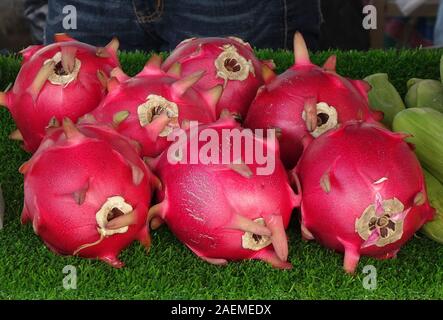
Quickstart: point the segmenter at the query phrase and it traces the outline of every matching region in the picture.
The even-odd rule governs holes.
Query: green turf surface
[[[56,256],[48,250],[34,233],[30,225],[21,226],[19,221],[23,196],[23,178],[17,171],[20,164],[30,157],[17,144],[8,140],[8,134],[16,128],[6,109],[2,108],[0,112],[0,177],[6,202],[5,228],[0,233],[0,299],[116,299],[333,299],[443,299],[443,247],[420,235],[415,236],[400,252],[397,259],[382,262],[362,257],[356,276],[347,276],[342,270],[342,256],[323,248],[314,242],[307,243],[301,242],[297,222],[293,221],[289,230],[290,250],[289,258],[295,268],[289,271],[274,270],[265,263],[254,261],[231,263],[225,267],[212,266],[200,260],[176,240],[165,227],[152,233],[153,243],[150,253],[146,255],[141,245],[135,243],[121,254],[121,258],[126,264],[125,268],[116,270],[101,262],[69,257]],[[376,72],[386,72],[403,97],[406,90],[406,81],[411,77],[439,79],[439,62],[442,51],[417,50],[413,51],[375,51],[368,53],[352,52],[338,53],[338,72],[349,77],[360,78]],[[4,89],[15,78],[20,66],[19,60],[15,57],[0,57],[0,88]],[[122,66],[131,76],[141,69],[148,56],[144,53],[121,54]],[[292,63],[292,55],[286,52],[259,51],[259,56],[266,59],[273,58],[280,73]],[[67,264],[77,267],[78,281],[76,290],[64,290],[63,285],[63,269]],[[373,290],[364,290],[362,268],[370,263],[377,268],[377,288]],[[322,63],[330,53],[324,52],[313,55],[313,62]]]

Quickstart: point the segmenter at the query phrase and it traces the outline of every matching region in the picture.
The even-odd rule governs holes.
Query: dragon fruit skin
[[[150,239],[146,223],[152,189],[157,180],[141,159],[138,152],[133,146],[131,141],[115,132],[112,128],[104,126],[80,125],[75,127],[70,120],[64,120],[62,128],[51,128],[40,147],[29,161],[22,165],[20,170],[24,175],[24,207],[22,215],[22,223],[32,222],[35,232],[53,252],[63,255],[76,255],[87,258],[97,258],[119,269],[124,265],[118,258],[118,254],[133,241],[137,239],[149,249]]]
[[[293,208],[299,205],[300,199],[295,195],[288,182],[287,174],[278,157],[278,144],[275,150],[262,139],[254,136],[254,141],[260,141],[268,152],[275,152],[276,159],[275,170],[269,175],[257,175],[257,163],[239,165],[190,163],[189,151],[187,157],[187,163],[169,163],[166,151],[155,160],[154,168],[164,185],[158,193],[158,198],[161,202],[150,209],[148,217],[154,229],[164,220],[175,236],[203,260],[216,265],[226,264],[229,260],[258,259],[268,262],[278,268],[291,268],[291,264],[287,262],[288,248],[285,229],[288,225]],[[198,131],[209,128],[221,134],[222,130],[239,128],[233,118],[223,118],[212,124],[199,126]],[[245,148],[242,148],[242,159],[245,159]],[[202,141],[197,147],[202,150]],[[189,142],[181,145],[189,147]]]
[[[114,38],[105,48],[99,48],[79,42],[65,35],[58,35],[56,38],[57,42],[47,46],[32,46],[22,51],[23,59],[22,66],[12,90],[0,94],[0,105],[5,105],[9,110],[19,130],[12,133],[10,139],[24,140],[24,149],[31,152],[35,151],[38,147],[45,134],[45,129],[51,121],[61,121],[65,116],[74,120],[97,107],[100,102],[106,94],[105,79],[113,68],[120,66],[117,57],[118,41]],[[56,74],[65,72],[64,76]]]
[[[252,47],[247,43],[236,37],[219,38],[217,37],[210,37],[206,38],[193,38],[185,40],[176,47],[162,65],[163,70],[168,70],[175,65],[179,65],[184,76],[189,75],[199,70],[203,69],[207,71],[202,80],[197,83],[197,87],[203,90],[207,90],[217,85],[224,85],[223,93],[217,106],[217,118],[224,109],[227,109],[240,119],[244,119],[250,104],[254,98],[259,87],[275,76],[272,70],[273,66],[273,62],[269,61],[260,61],[254,54]]]
[[[171,143],[167,141],[167,136],[173,128],[179,127],[183,121],[189,121],[194,120],[203,123],[209,123],[215,121],[215,107],[222,91],[222,86],[216,86],[208,90],[194,91],[193,86],[200,81],[204,72],[200,71],[185,77],[181,77],[180,70],[176,69],[166,73],[160,69],[161,60],[159,56],[154,55],[147,63],[143,70],[133,78],[129,78],[121,69],[117,68],[111,72],[112,77],[108,83],[108,95],[96,109],[91,112],[93,122],[113,124],[118,132],[140,143],[143,155],[150,157],[158,156]]]
[[[322,68],[311,63],[305,43],[301,34],[296,33],[294,38],[295,58],[295,64],[285,72],[279,75],[266,85],[260,88],[250,107],[244,123],[245,127],[253,129],[262,128],[275,128],[281,132],[279,139],[283,163],[288,169],[292,169],[301,155],[303,150],[302,140],[306,135],[318,136],[341,123],[351,120],[363,120],[372,122],[379,119],[380,115],[369,110],[367,93],[370,87],[366,82],[359,80],[353,80],[342,77],[335,72],[336,58],[332,55]]]
[[[395,257],[399,250],[425,222],[431,220],[434,212],[428,201],[423,176],[420,165],[409,145],[403,141],[404,135],[393,133],[377,125],[353,121],[348,123],[321,136],[308,145],[294,170],[301,186],[302,194],[301,210],[302,214],[302,234],[305,239],[316,239],[326,247],[345,253],[344,268],[348,273],[354,273],[361,255],[382,259]]]

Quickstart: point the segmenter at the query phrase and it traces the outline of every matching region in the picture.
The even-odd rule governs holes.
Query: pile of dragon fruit
[[[362,80],[352,80],[336,74],[336,57],[330,57],[322,67],[312,64],[302,34],[294,35],[294,65],[280,75],[275,74],[273,61],[260,61],[249,44],[236,37],[220,38],[194,38],[182,41],[164,62],[158,55],[153,55],[137,75],[131,78],[121,69],[118,58],[118,39],[113,39],[107,46],[99,48],[79,42],[64,34],[56,35],[56,43],[46,46],[32,46],[24,50],[22,66],[12,89],[0,95],[0,103],[8,108],[17,126],[10,138],[23,141],[23,148],[34,155],[18,169],[24,176],[24,203],[21,223],[32,223],[33,229],[50,250],[58,254],[100,259],[117,268],[125,265],[118,259],[119,253],[136,239],[148,249],[151,243],[150,231],[165,224],[178,239],[200,258],[210,263],[220,265],[244,259],[260,259],[277,268],[289,269],[287,229],[292,218],[300,226],[303,240],[314,239],[327,248],[344,253],[344,270],[352,274],[356,269],[361,255],[381,259],[392,258],[423,224],[432,219],[435,210],[429,204],[422,170],[410,144],[404,141],[405,135],[392,132],[381,124],[383,114],[371,110],[368,103],[369,84]],[[208,129],[215,135],[222,136],[226,130],[234,130],[252,138],[254,145],[275,156],[273,172],[261,175],[262,164],[257,157],[249,157],[246,146],[236,153],[233,141],[209,150],[203,140],[193,145],[191,137]],[[185,151],[189,148],[200,153],[212,152],[213,162],[192,162],[195,153]],[[229,163],[222,161],[222,147],[234,156]],[[171,139],[178,131],[191,139]],[[275,139],[256,132],[275,132]],[[199,124],[193,131],[192,122]]]

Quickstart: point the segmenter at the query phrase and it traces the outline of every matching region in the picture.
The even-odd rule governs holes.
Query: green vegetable
[[[433,176],[427,171],[423,170],[426,182],[428,198],[432,207],[436,210],[434,218],[431,222],[426,223],[421,229],[424,234],[433,240],[442,244],[443,244],[443,185]]]
[[[372,88],[368,94],[369,102],[371,109],[384,112],[383,124],[390,128],[392,127],[392,123],[394,118],[397,113],[405,109],[405,106],[401,97],[394,86],[389,82],[388,74],[384,73],[379,73],[368,76],[364,80],[370,84]]]
[[[443,82],[443,56],[442,54],[440,61],[440,77],[442,84]]]
[[[414,78],[408,81],[407,85],[408,91],[405,97],[405,103],[408,108],[423,107],[432,108],[438,111],[443,112],[443,85],[440,81],[427,79],[426,80]]]
[[[443,114],[431,108],[411,108],[402,111],[395,116],[393,123],[393,130],[399,132],[403,132],[413,135],[406,140],[414,144],[416,153],[422,165],[427,169],[441,182],[443,182]]]

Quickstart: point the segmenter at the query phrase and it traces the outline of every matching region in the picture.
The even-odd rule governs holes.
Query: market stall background
[[[121,254],[127,266],[119,271],[97,261],[58,256],[51,253],[35,235],[30,225],[22,226],[20,222],[23,194],[23,177],[17,169],[30,156],[20,148],[19,144],[8,139],[9,133],[15,129],[14,122],[5,108],[0,111],[0,175],[6,204],[5,227],[0,233],[0,299],[33,299],[37,298],[60,299],[86,298],[93,299],[310,299],[441,299],[443,295],[443,246],[428,239],[419,233],[399,252],[397,259],[381,261],[363,257],[355,276],[346,275],[342,270],[342,256],[324,248],[314,242],[302,242],[299,232],[298,211],[293,216],[293,220],[288,231],[290,248],[289,259],[294,268],[289,271],[274,270],[266,264],[258,261],[246,261],[219,267],[202,262],[185,247],[164,227],[152,233],[152,247],[148,255],[140,244],[134,244]],[[347,52],[333,51],[316,53],[312,57],[313,63],[322,64],[330,54],[335,53],[338,57],[337,71],[344,76],[361,79],[370,74],[384,72],[389,74],[390,79],[402,96],[406,94],[406,81],[412,77],[438,79],[440,75],[438,67],[443,50],[418,49],[398,51],[392,50],[363,52],[351,51]],[[0,57],[0,87],[4,88],[15,79],[20,67],[20,57],[13,55]],[[293,62],[292,52],[261,50],[256,53],[260,59],[274,59],[278,74],[288,68]],[[122,67],[130,76],[140,71],[148,57],[148,53],[120,53]],[[63,288],[64,268],[69,265],[75,266],[78,275],[77,290],[67,290]],[[373,265],[377,272],[377,287],[373,290],[365,289],[363,268],[367,265]]]
[[[366,50],[370,48],[409,47],[428,46],[433,44],[434,36],[434,27],[437,17],[439,0],[364,0],[360,1],[350,0],[330,0],[320,2],[323,20],[321,28],[320,49],[325,49],[329,48]],[[43,42],[43,32],[48,8],[45,0],[1,0],[0,5],[0,52],[19,50],[32,43],[38,44]],[[366,30],[360,25],[363,17],[362,7],[367,4],[375,5],[378,15],[376,30]]]

